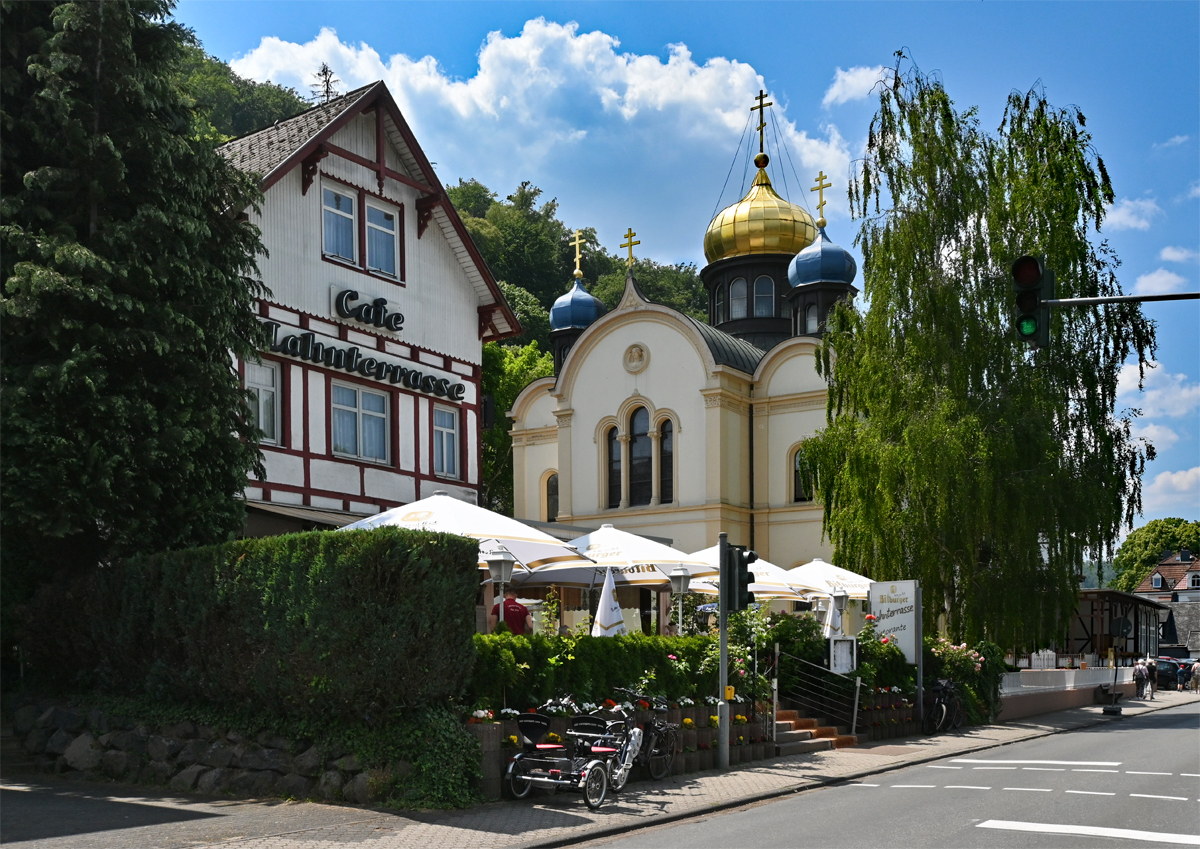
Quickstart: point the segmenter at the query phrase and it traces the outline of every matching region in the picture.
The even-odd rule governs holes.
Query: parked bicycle
[[[660,696],[649,696],[622,688],[617,688],[619,692],[625,693],[636,702],[641,701],[649,704],[656,715],[643,726],[643,739],[639,750],[636,754],[636,762],[644,766],[652,779],[661,780],[668,776],[676,753],[679,747],[680,733],[679,724],[666,722],[664,715],[668,708],[666,700]]]
[[[571,749],[562,742],[549,739],[550,717],[542,712],[518,715],[517,722],[523,750],[510,759],[506,773],[508,789],[514,798],[524,798],[537,786],[581,792],[589,809],[598,809],[606,797],[610,784],[610,777],[615,771],[613,764],[625,743],[625,723],[586,716],[572,717]],[[568,696],[547,702],[539,711],[557,708],[576,709]],[[581,735],[576,730],[577,723],[589,732]]]
[[[961,698],[953,681],[949,679],[939,679],[938,683],[929,687],[930,692],[934,694],[934,703],[926,710],[923,721],[923,731],[927,736],[946,730],[959,728],[965,722],[965,712]]]

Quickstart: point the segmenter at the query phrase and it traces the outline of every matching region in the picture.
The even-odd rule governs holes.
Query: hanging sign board
[[[872,582],[869,591],[871,612],[875,617],[876,634],[881,638],[887,636],[899,646],[909,663],[916,664],[919,658],[918,627],[921,615],[918,604],[918,581],[898,581],[894,582]]]

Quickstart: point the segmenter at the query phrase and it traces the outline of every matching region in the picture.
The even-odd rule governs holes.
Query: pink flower
[[[738,670],[740,676],[744,677],[746,673],[745,670]]]
[[[881,643],[884,644],[888,644],[890,641],[889,637],[886,636],[881,639]]]
[[[677,660],[676,656],[672,654],[669,654],[668,657],[671,660]]]

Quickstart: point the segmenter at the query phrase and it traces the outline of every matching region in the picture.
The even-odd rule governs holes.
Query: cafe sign
[[[887,636],[902,650],[908,663],[918,664],[919,654],[918,638],[920,633],[918,618],[921,614],[917,604],[917,581],[896,581],[892,582],[872,582],[869,591],[871,613],[876,617],[875,626],[877,636],[881,638]]]

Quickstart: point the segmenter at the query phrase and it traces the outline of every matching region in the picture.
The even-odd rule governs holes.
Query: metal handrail
[[[799,665],[792,670],[793,676],[801,687],[815,691],[819,685],[820,693],[811,695],[802,691],[783,692],[783,695],[802,705],[804,709],[828,717],[837,724],[839,719],[845,719],[852,735],[856,735],[861,685],[861,677],[852,678],[780,651],[779,656]],[[845,686],[845,692],[837,693],[836,689]],[[810,667],[817,672],[809,672],[804,667]],[[829,692],[832,684],[835,692]],[[852,696],[849,688],[853,688]]]

